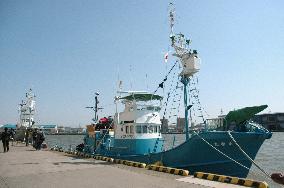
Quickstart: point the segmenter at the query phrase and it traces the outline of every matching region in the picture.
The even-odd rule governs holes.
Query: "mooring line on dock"
[[[263,174],[249,168],[237,161],[224,153],[215,147],[206,140],[195,131],[193,131],[197,136],[212,148],[221,154],[225,157],[229,159],[230,160],[231,160],[240,166],[250,171],[255,174],[257,174],[261,176],[270,181],[271,181],[271,180],[270,176],[268,179],[266,175],[263,175]]]
[[[227,131],[231,139],[234,143],[239,149],[252,163],[262,172],[270,179],[271,179],[271,175],[270,175],[266,172],[265,172],[263,168],[262,168],[248,155],[241,147],[236,141],[232,135],[231,135],[230,131]]]

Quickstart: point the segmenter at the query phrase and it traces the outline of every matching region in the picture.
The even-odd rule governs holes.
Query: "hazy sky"
[[[58,0],[40,1],[36,0],[16,1],[4,1],[0,2],[0,124],[18,122],[18,105],[30,87],[34,90],[37,96],[37,109],[36,122],[42,124],[53,123],[66,126],[82,126],[91,122],[92,112],[84,107],[93,104],[94,92],[100,92],[101,105],[105,108],[103,114],[113,114],[114,110],[113,100],[117,86],[118,76],[123,82],[123,89],[144,90],[154,91],[165,75],[166,69],[163,57],[169,46],[169,31],[167,10],[168,2],[160,0],[152,1],[96,1]],[[176,0],[177,21],[175,31],[184,33],[193,40],[192,47],[197,49],[202,59],[201,69],[199,75],[200,100],[203,106],[211,117],[219,115],[221,107],[225,113],[232,109],[252,105],[269,104],[269,109],[265,112],[284,112],[284,55],[284,16],[283,11],[284,1],[266,1],[252,0],[248,1],[206,0]],[[173,64],[174,60],[171,56],[166,68]]]

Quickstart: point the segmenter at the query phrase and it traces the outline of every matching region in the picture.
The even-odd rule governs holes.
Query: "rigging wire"
[[[206,123],[206,118],[205,120],[203,109],[204,109],[201,104],[199,94],[200,92],[197,87],[198,85],[198,77],[194,76],[190,81],[190,97],[192,100],[191,102],[193,106],[190,110],[190,112],[195,116],[199,116],[197,117],[201,118],[203,124],[205,125]],[[192,115],[190,118],[192,119]]]
[[[177,110],[177,109],[174,105],[177,101],[180,102],[180,100],[179,98],[176,102],[176,96],[178,96],[177,90],[175,89],[174,88],[175,94],[174,93],[173,98],[171,104],[171,109],[170,107],[171,111],[169,113],[169,119],[170,119],[173,113],[172,114],[173,110]],[[177,81],[175,88],[177,88],[177,87],[179,83],[179,81]]]
[[[173,92],[177,91],[175,89],[174,91],[173,82],[174,84],[174,79],[176,75],[176,71],[177,72],[176,70],[173,74],[169,88],[169,90],[170,94],[172,90],[172,94],[173,93],[175,94],[172,95],[173,97],[173,99],[176,95],[177,94]],[[171,104],[171,108],[169,109],[172,109],[174,108],[173,105],[173,101]],[[171,115],[172,110],[170,112]]]
[[[178,61],[175,61],[174,65],[173,65],[166,75],[162,82],[158,85],[157,89],[153,92],[152,96],[157,92],[159,88],[164,88],[164,84],[167,80],[169,75],[174,68],[177,64]]]
[[[208,145],[222,155],[230,160],[231,160],[240,166],[248,170],[250,170],[250,168],[249,168],[237,161],[227,155],[215,147],[206,140],[201,136],[200,136],[198,132],[194,131],[193,131],[196,135]],[[250,171],[253,172],[255,174],[261,175],[262,177],[266,178],[268,177],[263,175],[263,174],[253,170]],[[270,181],[270,178],[269,179]]]
[[[270,178],[270,175],[266,172],[265,172],[263,168],[262,168],[249,156],[248,155],[241,147],[236,141],[232,135],[231,134],[229,130],[228,133],[230,137],[234,143],[239,149],[252,163],[262,172],[268,177]]]
[[[168,110],[169,102],[170,104],[170,98],[173,97],[174,97],[178,94],[174,93],[176,92],[175,87],[176,89],[179,82],[178,80],[174,87],[174,78],[175,78],[178,71],[174,71],[169,87],[169,89],[167,93],[167,96],[162,106],[164,110],[163,112],[162,121],[162,126],[164,125]],[[170,74],[174,69],[176,66],[178,61],[177,60],[173,66],[172,66],[162,83],[160,83],[158,87],[154,93],[158,92],[157,91],[160,87],[164,89],[165,87],[165,82],[167,81]],[[172,102],[172,106],[173,108],[173,104]],[[171,115],[172,114],[168,115],[171,116]],[[171,111],[170,112],[171,114]]]

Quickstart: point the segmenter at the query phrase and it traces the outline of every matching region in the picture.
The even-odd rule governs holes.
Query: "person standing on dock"
[[[41,148],[41,146],[44,140],[45,140],[44,133],[43,134],[42,130],[41,130],[37,132],[36,137],[36,150],[40,150]]]
[[[29,144],[29,129],[26,129],[25,134],[25,143],[27,147]]]
[[[9,134],[8,129],[9,128],[5,127],[4,131],[1,135],[2,142],[4,150],[4,153],[9,151],[9,147],[10,133]]]
[[[10,130],[10,134],[12,142],[12,147],[14,144],[15,138],[15,134],[16,134],[15,130],[11,128]]]
[[[36,147],[36,140],[37,134],[38,132],[36,127],[32,132],[32,145],[35,149]]]

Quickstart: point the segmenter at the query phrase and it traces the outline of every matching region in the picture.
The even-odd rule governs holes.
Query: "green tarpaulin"
[[[227,124],[230,124],[232,122],[236,122],[234,123],[239,124],[245,122],[245,121],[250,119],[256,114],[262,111],[268,107],[268,105],[263,105],[259,106],[247,107],[244,108],[232,111],[231,111],[226,115],[225,119]]]

